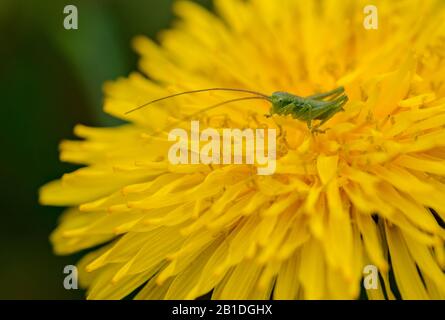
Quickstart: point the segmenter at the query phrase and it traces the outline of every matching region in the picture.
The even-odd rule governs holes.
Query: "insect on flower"
[[[156,99],[142,105],[125,113],[128,114],[146,107],[157,102],[184,95],[204,92],[217,91],[231,91],[252,94],[255,96],[249,97],[245,97],[228,100],[205,108],[181,120],[189,119],[199,114],[227,104],[241,101],[259,99],[266,100],[272,104],[270,112],[266,117],[271,117],[275,114],[282,116],[290,115],[295,119],[306,122],[309,129],[313,132],[322,132],[318,128],[340,111],[344,111],[343,107],[348,100],[348,98],[343,87],[339,87],[331,91],[317,94],[306,97],[302,97],[286,92],[274,92],[271,96],[258,92],[244,89],[222,88],[213,88],[196,90],[183,92]],[[312,125],[314,120],[320,120],[320,123],[315,126]]]

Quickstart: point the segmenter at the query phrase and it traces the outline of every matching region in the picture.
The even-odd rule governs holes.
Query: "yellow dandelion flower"
[[[295,0],[215,0],[215,15],[189,1],[177,1],[173,9],[180,18],[175,27],[160,34],[160,44],[143,37],[135,38],[134,45],[141,56],[140,72],[106,85],[105,112],[129,121],[126,125],[114,128],[91,128],[79,125],[74,129],[82,141],[66,141],[61,144],[61,160],[85,166],[45,186],[40,191],[41,204],[69,207],[51,238],[56,254],[68,254],[103,244],[100,248],[86,255],[79,263],[80,280],[90,299],[116,299],[125,297],[140,287],[136,299],[192,299],[210,293],[214,299],[308,299],[359,298],[365,266],[374,265],[379,270],[378,286],[365,292],[369,298],[445,299],[445,252],[444,248],[445,192],[445,2],[430,0],[372,1],[378,10],[378,29],[369,30],[363,26],[365,1],[349,0],[311,1]],[[177,92],[213,87],[243,88],[268,93],[283,91],[305,96],[339,87],[345,87],[349,100],[344,109],[323,125],[326,133],[312,134],[303,122],[285,116],[263,117],[271,106],[265,101],[244,101],[214,109],[199,116],[207,128],[278,128],[276,173],[268,176],[257,175],[253,165],[173,165],[166,159],[171,142],[163,135],[154,134],[202,108],[240,94],[219,92],[188,95],[165,101],[126,115],[127,111],[150,100]],[[183,122],[177,126],[188,128],[190,124]]]

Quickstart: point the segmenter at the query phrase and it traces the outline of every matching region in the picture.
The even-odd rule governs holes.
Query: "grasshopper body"
[[[348,97],[344,93],[344,87],[340,87],[332,91],[307,97],[301,97],[285,92],[276,92],[271,95],[270,100],[272,104],[269,117],[275,114],[283,116],[289,115],[298,120],[306,122],[309,129],[313,130],[312,121],[317,120],[321,121],[317,128],[323,124],[337,113],[344,110],[343,108],[344,104],[348,101]]]
[[[312,132],[319,131],[318,128],[337,113],[344,110],[343,107],[348,100],[343,87],[340,87],[331,91],[306,97],[302,97],[285,92],[274,92],[271,96],[258,92],[244,89],[218,88],[202,89],[178,93],[151,101],[126,112],[126,114],[136,111],[154,103],[179,96],[203,92],[216,91],[227,91],[247,93],[253,96],[228,100],[203,109],[181,120],[189,119],[199,114],[219,107],[226,104],[248,100],[252,100],[257,99],[266,100],[272,104],[269,115],[265,116],[270,117],[276,114],[282,116],[290,115],[295,119],[306,122],[308,127]],[[320,120],[320,123],[314,128],[311,123],[315,120]]]

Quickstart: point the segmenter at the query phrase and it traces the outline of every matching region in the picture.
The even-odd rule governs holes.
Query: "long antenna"
[[[133,112],[141,109],[147,106],[157,102],[176,97],[188,94],[198,93],[212,91],[227,91],[240,92],[253,94],[265,98],[269,99],[269,96],[266,95],[262,93],[254,91],[242,89],[224,88],[211,88],[207,89],[204,89],[188,91],[183,92],[171,95],[161,98],[153,100],[135,108],[124,113],[126,114],[126,115]]]
[[[266,100],[270,102],[270,98],[268,97],[258,96],[260,97],[246,97],[233,99],[222,102],[205,108],[183,118],[175,122],[171,125],[161,131],[157,132],[155,135],[168,130],[185,121],[189,120],[194,117],[198,115],[227,104],[247,100]]]

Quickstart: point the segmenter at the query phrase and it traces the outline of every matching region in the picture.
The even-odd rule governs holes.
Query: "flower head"
[[[159,45],[144,37],[135,38],[134,45],[141,56],[140,72],[106,85],[105,111],[129,122],[118,128],[91,128],[77,125],[75,132],[83,141],[66,141],[61,144],[61,160],[86,166],[43,187],[40,194],[42,204],[70,206],[51,238],[57,254],[67,254],[100,245],[80,261],[80,279],[88,291],[88,299],[122,298],[141,287],[136,299],[192,299],[211,292],[214,299],[310,299],[355,298],[359,297],[364,265],[374,264],[381,273],[377,289],[365,291],[369,298],[445,298],[444,220],[445,216],[445,4],[432,0],[376,1],[380,28],[370,31],[363,27],[365,1],[348,0],[324,1],[216,0],[217,16],[191,2],[178,1],[173,8],[180,18],[175,27],[162,33]],[[205,107],[240,95],[236,93],[203,93],[177,97],[125,115],[127,111],[150,100],[177,92],[213,87],[249,89],[269,94],[280,90],[304,97],[341,86],[345,88],[350,101],[323,126],[325,133],[311,134],[305,123],[288,116],[264,117],[271,107],[267,101],[244,101],[223,106],[198,115],[208,128],[278,128],[276,172],[269,176],[255,175],[254,165],[220,164],[172,165],[166,157],[172,143],[158,132],[174,125],[187,128],[187,122],[177,122]],[[390,277],[394,277],[396,288],[390,284]]]

